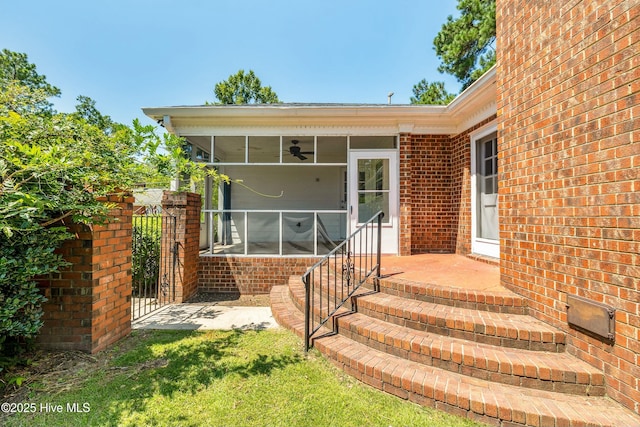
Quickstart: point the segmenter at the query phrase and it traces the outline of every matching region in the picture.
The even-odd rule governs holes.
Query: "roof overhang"
[[[495,66],[446,106],[424,105],[321,104],[220,105],[186,106],[143,108],[145,114],[165,127],[168,131],[179,135],[238,134],[256,134],[271,130],[281,132],[287,130],[300,133],[346,134],[365,133],[390,134],[402,133],[454,135],[463,132],[479,122],[496,114],[496,74]]]

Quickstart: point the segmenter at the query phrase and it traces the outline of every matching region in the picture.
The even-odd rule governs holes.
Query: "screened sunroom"
[[[216,186],[211,180],[204,185],[201,237],[201,255],[299,256],[314,256],[328,253],[347,237],[350,230],[368,219],[380,209],[388,214],[396,192],[391,188],[394,165],[389,156],[378,158],[364,153],[396,151],[397,147],[397,135],[348,136],[342,135],[313,135],[302,133],[275,135],[182,135],[189,144],[193,160],[207,162],[208,166],[229,177],[229,182],[222,182]],[[357,199],[357,220],[352,224],[349,220],[353,208],[349,198],[352,193]],[[350,188],[350,171],[357,182],[357,188]],[[350,167],[350,152],[360,154]],[[387,226],[392,223],[387,215]]]

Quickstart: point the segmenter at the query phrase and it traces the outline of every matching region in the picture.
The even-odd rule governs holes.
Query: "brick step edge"
[[[364,288],[363,294],[352,297],[350,303],[344,305],[367,316],[412,329],[490,345],[512,348],[559,353],[564,352],[566,336],[563,332],[527,315],[488,312],[480,310],[458,308],[420,301],[412,300],[381,293],[373,293]],[[302,282],[293,276],[289,281],[291,297],[303,312],[305,290]],[[319,311],[314,306],[314,311]]]
[[[336,317],[337,332],[348,338],[377,350],[412,361],[468,376],[509,385],[587,396],[605,396],[604,376],[602,372],[566,353],[553,353],[524,350],[511,350],[489,345],[480,344],[420,331],[410,330],[356,313]]]
[[[502,292],[497,292],[456,288],[417,282],[405,279],[383,278],[380,282],[380,292],[404,298],[463,308],[492,312],[527,315],[528,311],[526,300],[522,297],[510,291]],[[367,287],[373,288],[373,283],[367,283]]]
[[[640,417],[607,397],[584,397],[545,391],[526,389],[469,378],[437,368],[426,366],[377,351],[338,335],[328,335],[314,340],[314,346],[340,368],[360,381],[398,397],[474,420],[493,425],[510,426],[585,426],[612,427],[617,426],[640,427]],[[302,337],[304,333],[304,317],[290,299],[287,286],[274,286],[271,292],[272,313],[279,324]]]
[[[483,290],[458,288],[392,277],[383,277],[379,279],[380,292],[405,298],[463,308],[494,312],[527,315],[528,311],[527,303],[525,298],[509,290],[499,291],[487,291]],[[373,290],[375,278],[370,277],[364,286]],[[335,269],[328,270],[330,276],[334,276]]]
[[[566,353],[532,351],[524,349],[511,349],[489,344],[484,344],[404,327],[358,313],[341,309],[326,325],[330,329],[335,323],[337,332],[349,338],[378,350],[413,361],[470,376],[505,384],[578,395],[601,396],[605,394],[604,376],[602,372]],[[289,292],[293,304],[300,312],[304,312],[303,298],[295,280]],[[316,325],[320,320],[317,306],[313,316]],[[371,292],[363,288],[362,293]],[[351,304],[344,304],[350,308]]]

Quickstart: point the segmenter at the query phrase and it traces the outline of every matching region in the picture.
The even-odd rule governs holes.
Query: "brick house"
[[[199,287],[213,291],[268,292],[273,284],[283,283],[292,274],[301,273],[312,263],[310,259],[324,254],[380,208],[385,214],[382,239],[382,252],[401,256],[427,252],[472,254],[499,259],[497,202],[496,73],[494,68],[447,106],[293,104],[174,107],[144,109],[145,113],[188,141],[194,159],[206,161],[236,182],[213,190],[210,183],[206,183],[203,210]],[[256,264],[269,264],[269,277],[254,283]],[[231,263],[236,271],[229,272]]]
[[[636,0],[539,2],[497,0],[497,65],[447,106],[286,104],[250,106],[210,106],[146,108],[145,113],[191,144],[194,157],[243,182],[214,189],[207,183],[204,202],[198,282],[200,289],[246,293],[266,292],[300,273],[376,209],[384,210],[383,252],[404,256],[426,253],[454,253],[499,263],[502,285],[524,300],[530,316],[566,334],[566,352],[604,373],[606,394],[636,414],[640,413],[640,53],[640,4]],[[589,322],[605,309],[611,309],[613,319]],[[569,323],[568,306],[578,315]],[[528,419],[520,424],[538,425]]]

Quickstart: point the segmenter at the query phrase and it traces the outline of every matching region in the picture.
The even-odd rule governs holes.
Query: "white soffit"
[[[422,105],[320,104],[218,105],[142,108],[145,114],[159,123],[169,120],[171,127],[168,131],[182,135],[207,134],[255,134],[291,132],[314,134],[339,135],[386,133],[392,134],[410,132],[416,134],[437,134],[454,135],[462,132],[496,113],[495,66],[446,106]]]

